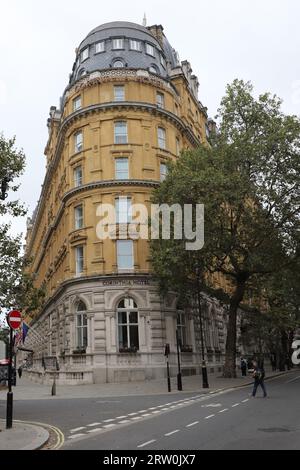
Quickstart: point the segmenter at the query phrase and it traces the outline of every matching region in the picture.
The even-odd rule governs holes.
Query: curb
[[[13,442],[8,440],[6,446],[6,450],[34,451],[39,450],[49,441],[50,435],[47,429],[42,425],[35,423],[26,422],[24,421],[14,420],[15,427],[11,430],[5,432],[12,432],[19,427],[19,428],[23,426],[23,431],[25,435],[27,432],[32,431],[36,435],[32,438],[31,442],[23,446],[19,447],[16,450],[15,447],[11,448],[11,442]],[[17,437],[16,435],[17,443],[18,441]]]

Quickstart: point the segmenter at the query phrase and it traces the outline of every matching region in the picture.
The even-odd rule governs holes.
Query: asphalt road
[[[300,369],[289,374],[266,382],[269,398],[263,399],[260,388],[255,399],[249,398],[252,388],[247,387],[224,392],[191,394],[187,393],[167,395],[143,396],[89,399],[24,401],[15,401],[15,419],[43,422],[54,425],[65,433],[65,443],[63,449],[106,450],[157,450],[248,449],[300,449]],[[5,414],[4,402],[0,402],[0,416]]]

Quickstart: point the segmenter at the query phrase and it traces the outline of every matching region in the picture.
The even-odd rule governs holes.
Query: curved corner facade
[[[176,371],[176,328],[180,337],[183,373],[192,374],[199,371],[199,334],[197,320],[192,313],[178,308],[174,294],[162,299],[151,274],[148,241],[133,237],[129,240],[121,236],[122,227],[128,226],[130,209],[135,203],[150,208],[151,193],[165,176],[168,161],[180,158],[180,151],[206,142],[208,129],[206,110],[198,99],[198,81],[187,61],[180,63],[178,56],[167,40],[161,26],[145,27],[131,23],[115,22],[95,28],[79,46],[72,72],[59,109],[51,108],[48,122],[49,138],[46,148],[47,170],[37,209],[29,222],[26,242],[27,252],[33,259],[31,270],[35,274],[37,287],[45,284],[47,295],[45,307],[32,318],[27,343],[34,350],[30,374],[39,379],[48,380],[59,363],[59,380],[63,383],[104,383],[158,378],[165,375],[164,346],[170,344],[172,370]],[[212,299],[208,299],[206,311],[206,352],[211,367],[218,369],[224,349],[224,316],[222,308]],[[97,228],[105,215],[102,210],[106,203],[116,208],[118,229],[115,237],[100,238]]]

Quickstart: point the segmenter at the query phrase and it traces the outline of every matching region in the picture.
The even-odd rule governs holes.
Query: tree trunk
[[[223,376],[226,378],[236,378],[236,347],[237,325],[237,311],[240,304],[243,299],[245,291],[246,281],[238,281],[233,295],[230,300],[229,317],[227,328],[226,349],[225,358],[225,362]]]

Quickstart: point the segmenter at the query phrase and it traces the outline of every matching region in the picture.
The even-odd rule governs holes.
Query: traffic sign
[[[10,312],[7,317],[7,322],[10,327],[14,330],[18,329],[20,326],[22,320],[21,318],[21,314],[19,311],[15,310],[14,310]]]

